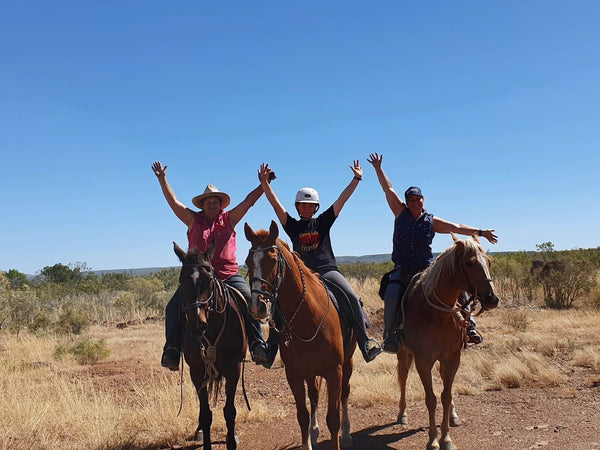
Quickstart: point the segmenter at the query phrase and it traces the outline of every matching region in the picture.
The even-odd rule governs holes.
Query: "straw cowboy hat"
[[[203,194],[197,196],[192,199],[192,203],[198,208],[203,209],[203,204],[204,200],[208,197],[218,197],[221,201],[221,209],[225,209],[230,203],[230,197],[227,193],[221,192],[213,185],[209,184],[206,188]]]

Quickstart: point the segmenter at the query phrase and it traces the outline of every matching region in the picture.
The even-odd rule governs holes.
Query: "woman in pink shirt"
[[[263,193],[261,185],[251,191],[241,203],[229,210],[224,209],[231,203],[229,195],[220,191],[213,185],[209,184],[203,194],[193,197],[192,202],[201,211],[195,211],[187,207],[177,199],[166,178],[167,167],[157,161],[153,163],[152,168],[159,181],[163,193],[169,205],[177,217],[186,225],[189,249],[196,249],[202,252],[206,251],[210,242],[215,241],[216,247],[212,262],[217,278],[240,291],[249,302],[251,293],[246,282],[239,272],[236,253],[237,248],[235,227]],[[178,371],[180,358],[182,337],[182,326],[180,316],[180,291],[176,291],[173,297],[166,306],[165,315],[166,340],[161,361],[161,366]],[[260,323],[246,315],[246,327],[251,354],[254,361],[266,367],[271,367],[278,348],[278,336],[274,333],[270,333],[268,344],[264,341]]]

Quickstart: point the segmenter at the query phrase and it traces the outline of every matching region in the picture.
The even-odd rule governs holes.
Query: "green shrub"
[[[40,334],[45,332],[51,329],[53,324],[52,321],[48,315],[42,312],[38,312],[33,319],[31,324],[29,326],[30,331],[36,334]]]
[[[58,360],[62,360],[69,352],[69,350],[66,345],[62,344],[60,344],[55,347],[53,357]]]
[[[377,263],[371,262],[367,263],[363,262],[349,263],[343,263],[338,265],[340,272],[347,278],[353,278],[358,280],[362,284],[368,278],[381,279],[385,273],[393,269],[393,263],[390,261],[383,263]]]
[[[59,319],[56,325],[56,331],[65,334],[81,334],[89,326],[90,322],[87,314],[80,310],[68,309],[59,315]]]
[[[95,340],[89,337],[86,337],[81,339],[70,347],[68,351],[80,365],[94,364],[106,358],[111,354],[106,344],[104,339]]]

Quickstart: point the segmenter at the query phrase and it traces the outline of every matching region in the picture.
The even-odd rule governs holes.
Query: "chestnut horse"
[[[211,262],[215,247],[213,241],[205,253],[191,250],[187,254],[174,242],[174,249],[182,264],[179,280],[179,288],[181,296],[181,306],[185,316],[185,330],[183,340],[183,353],[199,398],[199,418],[194,440],[202,441],[204,450],[211,450],[211,435],[212,413],[209,402],[210,394],[216,402],[221,386],[221,380],[225,378],[226,401],[223,411],[227,428],[226,449],[236,449],[239,441],[235,428],[236,411],[235,404],[235,395],[241,372],[241,365],[247,350],[247,341],[242,313],[234,297],[242,295],[238,291],[226,285],[216,277]]]
[[[441,447],[445,450],[453,449],[449,434],[450,418],[452,416],[454,426],[460,425],[460,420],[454,410],[452,399],[452,385],[460,363],[461,350],[466,339],[466,324],[457,301],[461,291],[468,291],[472,298],[481,303],[481,312],[498,306],[499,300],[495,293],[490,273],[490,260],[483,249],[477,236],[463,240],[452,234],[454,245],[441,253],[427,269],[415,276],[409,285],[403,299],[404,323],[402,334],[402,347],[397,355],[398,365],[398,379],[401,392],[398,421],[403,424],[407,424],[405,391],[408,372],[414,357],[414,362],[425,391],[425,399],[429,415],[429,441],[426,449],[436,449]],[[441,396],[443,414],[440,429],[441,435],[438,443],[435,418],[436,400],[432,385],[432,369],[436,361],[439,361],[439,370],[443,385]]]
[[[279,327],[281,343],[280,354],[285,366],[286,377],[295,400],[298,422],[300,426],[303,450],[317,449],[319,431],[316,414],[321,378],[326,380],[328,395],[326,420],[331,436],[331,450],[340,449],[339,431],[341,426],[341,447],[352,447],[348,411],[349,383],[353,368],[353,355],[357,341],[350,335],[344,346],[345,331],[335,306],[319,276],[308,268],[286,243],[278,238],[278,225],[272,220],[269,232],[262,230],[255,232],[246,222],[245,235],[252,245],[246,260],[252,295],[249,309],[255,318]],[[306,382],[311,410],[306,409]],[[342,410],[340,419],[340,404]]]

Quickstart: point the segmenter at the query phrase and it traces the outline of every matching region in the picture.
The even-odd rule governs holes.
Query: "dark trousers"
[[[334,269],[326,272],[321,273],[322,278],[326,281],[326,285],[333,293],[338,301],[340,309],[348,316],[351,322],[349,325],[352,326],[359,348],[363,349],[367,347],[369,338],[367,334],[368,319],[363,310],[360,299],[353,290],[351,286],[342,274]]]

